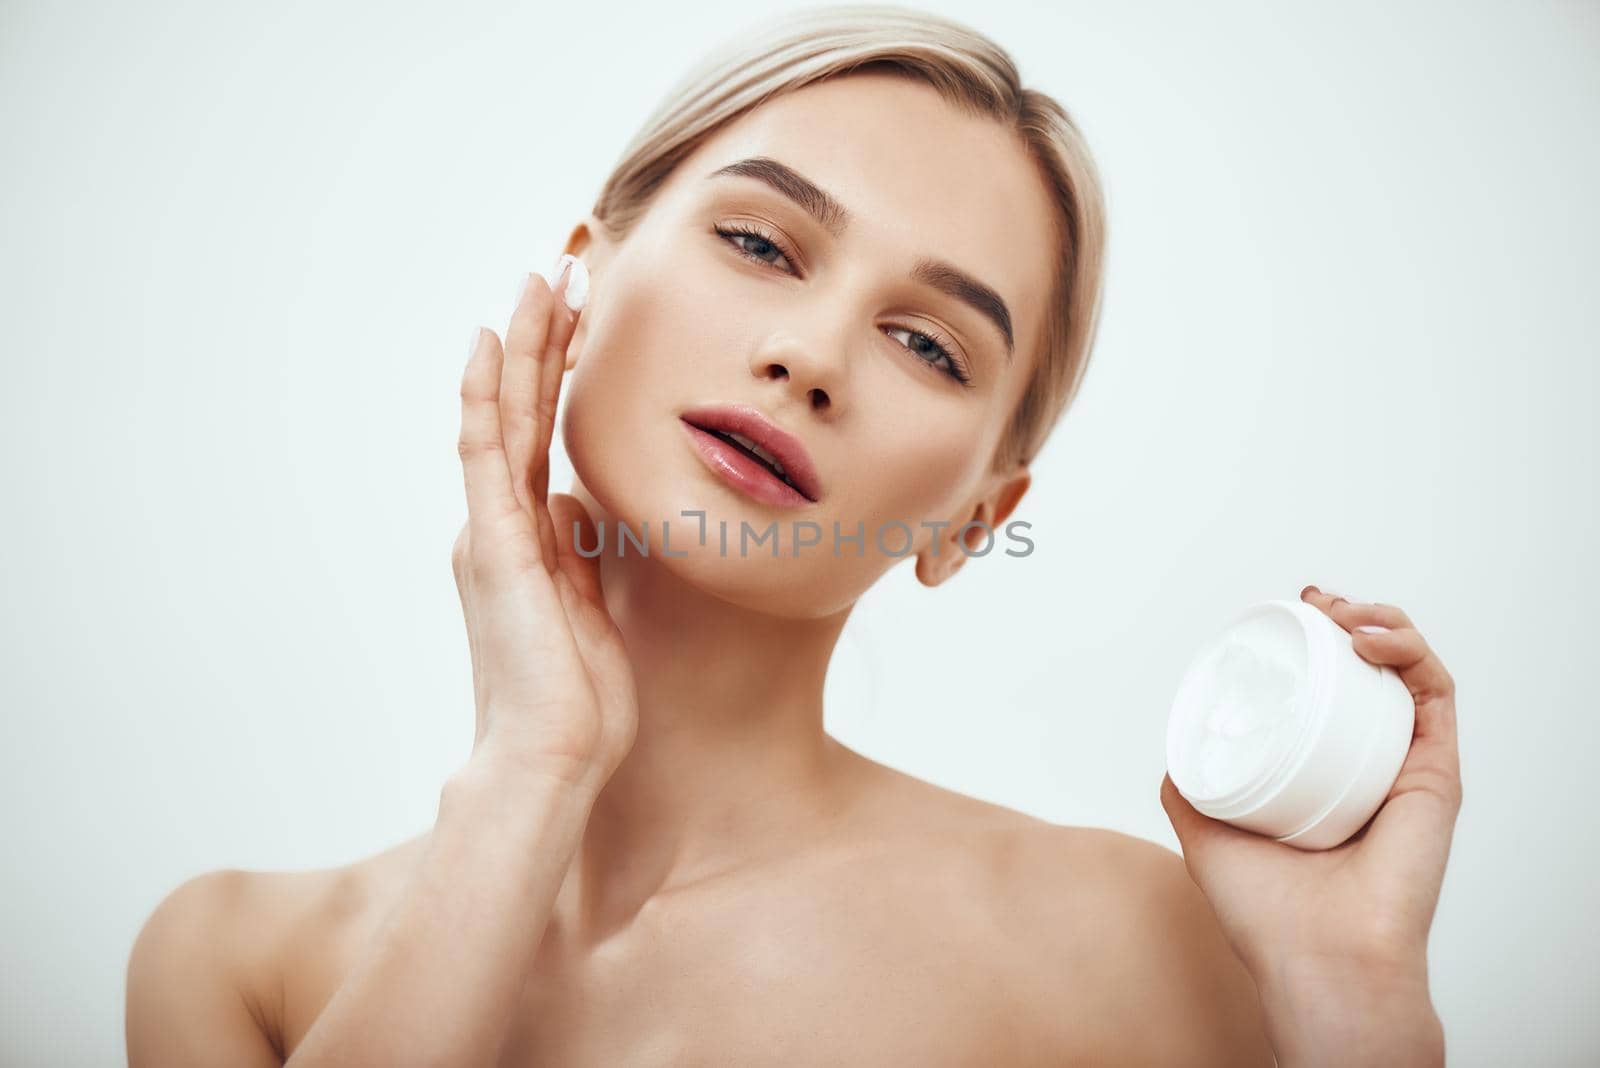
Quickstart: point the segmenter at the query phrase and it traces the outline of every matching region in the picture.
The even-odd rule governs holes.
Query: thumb
[[[1185,858],[1198,860],[1203,864],[1205,855],[1218,848],[1228,841],[1253,837],[1250,833],[1200,813],[1182,796],[1168,774],[1164,774],[1160,790],[1160,799],[1180,842]]]
[[[1179,840],[1187,853],[1190,839],[1196,837],[1196,822],[1200,815],[1182,796],[1177,790],[1169,775],[1164,773],[1160,788],[1160,801]]]
[[[601,535],[587,509],[577,497],[565,493],[550,493],[546,503],[555,529],[558,565],[570,579],[579,593],[587,600],[598,603],[602,602],[600,573]]]

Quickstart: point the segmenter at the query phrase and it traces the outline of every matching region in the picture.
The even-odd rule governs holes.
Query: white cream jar
[[[1253,605],[1239,613],[1194,656],[1186,670],[1170,711],[1167,736],[1167,771],[1178,790],[1200,813],[1303,849],[1326,849],[1340,844],[1360,829],[1382,804],[1409,750],[1414,724],[1414,702],[1394,670],[1367,662],[1354,651],[1350,634],[1315,606],[1300,601],[1274,600]]]

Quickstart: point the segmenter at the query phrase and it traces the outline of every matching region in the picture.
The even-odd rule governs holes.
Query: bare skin
[[[504,339],[481,330],[463,376],[461,453],[470,516],[452,554],[475,672],[473,757],[443,788],[438,820],[426,834],[346,868],[310,873],[213,872],[178,887],[146,922],[129,963],[128,1033],[131,1064],[400,1064],[1273,1063],[1381,1063],[1404,1043],[1411,1063],[1442,1056],[1422,959],[1459,796],[1452,682],[1402,612],[1318,594],[1310,599],[1344,627],[1378,623],[1392,630],[1355,639],[1359,654],[1399,669],[1418,700],[1418,739],[1392,799],[1360,841],[1312,859],[1268,840],[1245,841],[1161,791],[1186,857],[1114,832],[1062,827],[923,783],[844,748],[822,729],[822,682],[851,606],[899,559],[878,553],[731,558],[673,539],[685,557],[577,554],[599,524],[641,525],[701,505],[711,520],[766,522],[772,513],[715,477],[691,451],[678,413],[704,402],[752,402],[807,444],[824,490],[801,514],[823,525],[910,521],[915,577],[931,588],[963,568],[962,523],[1001,527],[1031,483],[1026,468],[993,471],[994,448],[1027,382],[1055,245],[1048,197],[1008,131],[951,108],[930,88],[883,75],[852,75],[774,98],[718,132],[679,164],[634,232],[614,241],[592,217],[575,226],[565,249],[588,265],[594,294],[577,315],[540,275],[530,275]],[[905,280],[922,253],[946,257],[1004,297],[1018,346],[964,303]],[[830,230],[762,181],[718,170],[748,158],[778,159],[831,193],[851,220]],[[579,477],[568,495],[547,492],[557,396],[566,397],[561,432]],[[732,240],[718,230],[748,222],[773,236]],[[949,354],[907,339],[934,330]],[[958,357],[971,382],[951,378],[947,354]]]
[[[810,844],[658,897],[631,922],[590,942],[551,919],[499,1064],[514,1065],[915,1063],[928,1065],[1106,1063],[1271,1064],[1253,982],[1223,941],[1175,853],[1111,831],[1060,827],[917,780],[840,749],[853,768],[853,802],[846,817],[816,821]],[[303,873],[217,872],[205,893],[223,899],[239,971],[235,974],[238,1031],[256,1036],[263,1064],[278,1064],[296,1049],[373,933],[424,843],[425,834],[350,866]]]

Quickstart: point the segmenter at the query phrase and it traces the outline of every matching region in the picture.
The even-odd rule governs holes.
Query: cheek
[[[581,423],[585,431],[600,429],[590,423],[609,421],[616,428],[611,436],[623,436],[636,428],[631,423],[631,415],[659,401],[661,389],[682,374],[673,357],[684,348],[667,340],[681,335],[682,311],[675,305],[670,288],[628,278],[627,267],[620,265],[607,275],[605,296],[586,312],[585,335],[575,368],[569,372],[563,389],[566,403],[572,404],[574,423]]]
[[[725,310],[727,300],[703,291],[705,271],[680,266],[676,273],[672,262],[648,247],[613,263],[607,273],[603,306],[597,307],[575,373],[580,371],[617,403],[657,399],[664,389],[670,394],[669,401],[681,404],[700,399],[707,371],[719,366],[726,376],[727,354],[737,350],[734,321]]]
[[[672,408],[658,400],[663,372],[648,344],[653,329],[644,316],[650,311],[651,297],[638,295],[626,280],[608,273],[604,295],[598,292],[585,313],[583,342],[574,368],[566,373],[562,386],[561,439],[574,469],[586,488],[612,513],[630,513],[629,471],[639,466],[639,437],[650,430],[652,408],[657,409],[655,423],[664,423]]]
[[[981,429],[941,406],[904,406],[891,421],[887,414],[871,423],[871,463],[854,466],[851,499],[863,502],[868,511],[863,513],[880,521],[900,520],[916,528],[919,521],[943,519],[958,505],[962,491],[970,482]]]
[[[727,355],[738,342],[720,333],[723,320],[707,313],[692,292],[665,279],[660,264],[643,256],[612,263],[586,314],[585,333],[575,367],[564,377],[560,434],[573,467],[591,493],[612,512],[638,520],[650,507],[671,514],[683,503],[671,493],[671,480],[661,478],[686,453],[676,412],[692,403],[721,398],[717,385],[728,382]]]

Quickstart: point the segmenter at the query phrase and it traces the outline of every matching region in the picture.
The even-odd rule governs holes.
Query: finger
[[[598,604],[603,603],[600,574],[599,534],[595,522],[579,499],[569,494],[557,493],[548,498],[548,508],[556,533],[560,567],[571,579],[576,589],[585,599]],[[578,550],[579,546],[590,555],[584,556]]]
[[[1422,743],[1422,757],[1431,765],[1458,765],[1453,677],[1402,609],[1389,604],[1352,602],[1308,585],[1301,597],[1319,606],[1350,633],[1354,650],[1369,662],[1394,669],[1411,694],[1416,707],[1415,738]],[[1435,754],[1430,745],[1436,741],[1445,748]]]
[[[1419,704],[1432,698],[1455,693],[1453,679],[1406,614],[1396,606],[1381,603],[1351,602],[1337,595],[1325,593],[1311,585],[1302,590],[1302,598],[1320,608],[1351,634],[1354,650],[1371,662],[1394,668]]]
[[[539,364],[538,393],[535,404],[536,435],[532,457],[532,493],[543,544],[552,547],[550,558],[552,572],[558,568],[561,551],[558,527],[571,525],[555,521],[548,508],[549,454],[556,424],[559,396],[565,368],[567,349],[573,336],[587,290],[587,273],[582,261],[563,253],[556,266],[557,277],[553,314]],[[576,303],[580,306],[575,310],[570,303]]]
[[[458,449],[462,463],[469,518],[470,537],[476,559],[505,537],[507,524],[526,525],[517,518],[526,515],[514,492],[500,422],[499,389],[501,379],[502,349],[494,332],[479,328],[460,388],[462,413]]]
[[[469,562],[471,549],[470,540],[470,520],[460,531],[452,547],[451,562],[466,625],[469,648],[476,662],[476,651],[472,613],[471,576]]]
[[[588,289],[587,270],[582,261],[564,253],[556,269],[558,273],[554,304],[555,308],[549,327],[540,368],[539,389],[537,400],[537,424],[539,435],[535,442],[536,455],[545,458],[540,474],[546,488],[548,483],[548,452],[552,444],[560,391],[564,375],[568,347],[574,334]],[[576,310],[569,305],[569,299],[579,305]]]
[[[1393,669],[1413,698],[1415,719],[1412,742],[1389,797],[1420,790],[1433,794],[1444,803],[1440,809],[1450,820],[1461,799],[1460,765],[1453,677],[1406,614],[1395,605],[1353,602],[1310,586],[1302,591],[1303,598],[1319,606],[1351,634],[1353,650],[1369,662]]]
[[[535,515],[535,500],[532,476],[540,430],[537,424],[542,359],[552,315],[558,303],[542,275],[530,273],[526,277],[507,329],[500,392],[500,416],[505,436],[507,460],[517,499],[531,515]],[[548,550],[554,548],[541,537],[541,545]],[[553,559],[553,552],[546,555],[546,559]]]
[[[476,696],[485,692],[482,682],[481,663],[477,638],[478,628],[470,555],[472,551],[469,520],[459,533],[453,546],[451,559],[464,619],[469,649],[469,664],[472,675],[473,692]],[[481,738],[483,725],[482,719],[483,711],[479,706],[475,716],[475,738]]]
[[[1230,843],[1260,837],[1204,815],[1197,810],[1182,796],[1168,774],[1164,774],[1160,790],[1160,799],[1183,849],[1186,860],[1193,858],[1203,863],[1206,855],[1219,848],[1224,848]]]
[[[1453,696],[1419,703],[1416,731],[1410,749],[1388,794],[1370,823],[1365,847],[1380,869],[1393,873],[1410,872],[1420,873],[1414,880],[1417,886],[1431,886],[1435,896],[1444,872],[1463,795],[1454,724]],[[1430,722],[1447,716],[1447,728]]]
[[[1392,628],[1413,626],[1407,615],[1396,606],[1368,602],[1352,601],[1337,593],[1323,591],[1313,584],[1302,588],[1301,599],[1317,607],[1348,630],[1351,620],[1361,623],[1379,623]],[[1353,609],[1361,609],[1358,618],[1350,614]]]
[[[1407,687],[1419,706],[1442,697],[1454,697],[1454,681],[1441,660],[1416,628],[1406,626],[1392,629],[1378,624],[1354,624],[1351,635],[1355,651],[1369,662],[1393,668]],[[1364,627],[1381,627],[1381,629],[1361,629]]]
[[[1356,631],[1353,636],[1355,650],[1368,661],[1393,668],[1413,695],[1415,710],[1414,738],[1390,795],[1423,788],[1435,794],[1452,808],[1459,806],[1461,793],[1460,764],[1453,679],[1419,632],[1412,628],[1374,632]]]

